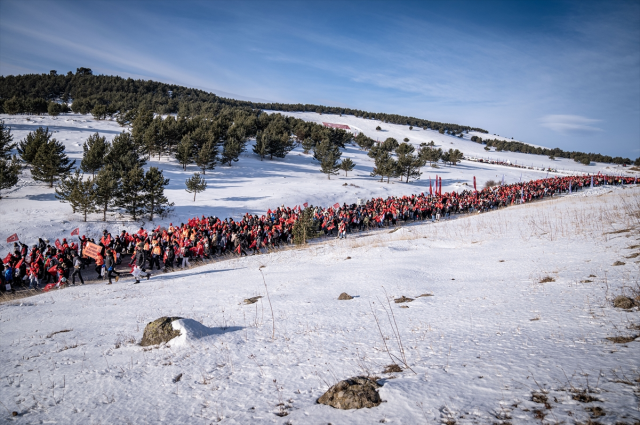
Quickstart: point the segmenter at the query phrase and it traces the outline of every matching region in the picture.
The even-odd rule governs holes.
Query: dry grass
[[[542,278],[539,283],[546,283],[555,282],[555,278],[549,276],[545,276],[547,277]]]
[[[631,342],[638,338],[638,334],[634,336],[621,336],[607,337],[606,339],[613,342],[613,343],[622,344]]]
[[[54,332],[46,336],[46,338],[51,338],[55,335],[57,334],[70,332],[73,330],[69,329],[65,329],[63,330]]]

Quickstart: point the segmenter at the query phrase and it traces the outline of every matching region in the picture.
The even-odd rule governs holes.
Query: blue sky
[[[0,75],[40,73],[54,69],[64,73],[82,66],[92,68],[95,73],[156,80],[204,89],[224,96],[291,103],[310,103],[357,108],[374,112],[396,113],[434,120],[481,127],[498,134],[538,145],[637,158],[640,154],[640,2],[489,1],[310,1],[258,2],[66,1],[0,0]]]

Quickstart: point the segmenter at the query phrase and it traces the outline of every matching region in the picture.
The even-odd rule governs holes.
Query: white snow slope
[[[639,289],[639,261],[626,258],[639,251],[639,187],[600,190],[594,196],[572,196],[434,224],[423,224],[345,241],[330,241],[301,249],[231,260],[153,278],[136,286],[127,278],[111,286],[94,285],[64,289],[0,306],[0,348],[3,364],[0,379],[0,400],[14,423],[102,424],[106,423],[229,424],[278,423],[306,424],[437,423],[539,423],[586,423],[592,418],[601,424],[633,423],[639,420],[640,340],[616,345],[605,337],[637,335],[638,309],[627,311],[612,308],[612,297]],[[315,403],[318,397],[339,379],[368,374],[380,377],[382,405],[368,409],[343,411]],[[187,319],[178,324],[186,334],[151,350],[138,346],[145,324],[161,316],[179,316]],[[392,362],[388,353],[401,358],[400,340],[408,366],[402,373],[384,374],[381,369]],[[394,304],[393,298],[433,294],[405,304]],[[585,404],[573,398],[585,391],[595,399]],[[263,295],[256,305],[244,305],[244,298]],[[341,291],[355,296],[351,301],[336,300]],[[547,275],[555,280],[540,284]],[[282,408],[288,416],[276,416]]]
[[[136,230],[141,224],[151,228],[161,224],[186,222],[188,218],[204,215],[238,218],[245,213],[264,214],[268,209],[283,205],[292,207],[307,202],[314,205],[330,206],[337,202],[354,203],[357,198],[367,199],[375,196],[406,195],[429,191],[429,178],[442,177],[443,191],[461,191],[471,186],[475,175],[480,187],[489,179],[501,181],[503,174],[506,183],[547,177],[546,172],[513,168],[466,161],[454,167],[441,165],[439,169],[424,166],[422,179],[406,184],[393,179],[389,185],[369,176],[374,162],[355,146],[348,146],[342,158],[351,157],[356,164],[355,170],[345,177],[343,173],[328,180],[320,171],[318,163],[297,148],[283,159],[261,161],[252,151],[252,140],[239,161],[231,166],[220,166],[205,175],[209,187],[193,201],[193,195],[185,191],[185,180],[199,170],[191,165],[186,172],[173,158],[152,159],[147,165],[160,167],[170,182],[165,194],[176,206],[173,214],[152,224],[143,222],[133,223],[127,218],[113,213],[104,224],[100,214],[90,215],[88,223],[83,223],[81,214],[73,214],[70,206],[55,199],[54,189],[31,179],[29,170],[25,170],[17,186],[10,191],[3,191],[0,203],[0,249],[9,235],[17,233],[21,241],[28,244],[36,242],[38,237],[45,237],[52,241],[58,238],[68,237],[71,230],[80,226],[80,235],[99,236],[105,227],[115,233],[123,229]],[[583,166],[571,160],[560,159],[553,161],[544,156],[509,153],[485,152],[483,146],[469,140],[470,134],[463,139],[440,134],[436,131],[416,129],[410,131],[408,126],[388,124],[351,116],[321,115],[314,113],[291,113],[290,115],[309,121],[346,124],[368,136],[382,140],[392,136],[401,142],[406,136],[415,145],[433,140],[442,149],[458,148],[468,156],[507,160],[539,168],[550,167],[559,170],[561,175],[604,172],[610,174],[621,174],[628,170],[608,164]],[[98,132],[110,140],[124,129],[114,121],[98,121],[89,116],[69,113],[57,117],[43,116],[0,115],[7,125],[11,127],[14,141],[20,141],[30,132],[41,126],[49,128],[57,139],[64,143],[69,157],[77,160],[78,167],[82,156],[82,145],[91,134]],[[378,124],[384,131],[374,130]]]

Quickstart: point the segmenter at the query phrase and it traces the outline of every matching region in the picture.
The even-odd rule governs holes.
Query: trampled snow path
[[[406,195],[429,191],[429,179],[437,175],[443,179],[443,191],[462,191],[472,187],[474,175],[481,187],[488,179],[510,183],[547,177],[545,172],[512,168],[467,161],[455,166],[423,167],[421,180],[404,183],[392,179],[390,184],[369,176],[374,162],[354,146],[348,146],[342,157],[350,157],[356,164],[356,169],[345,178],[344,173],[329,180],[321,173],[317,162],[297,148],[284,159],[261,161],[251,152],[251,141],[247,150],[232,167],[220,166],[206,174],[208,190],[197,195],[197,202],[193,203],[193,196],[185,191],[185,180],[198,170],[191,165],[185,173],[173,158],[151,159],[147,166],[159,166],[170,181],[166,194],[170,201],[175,203],[175,212],[165,219],[149,223],[143,221],[134,223],[116,214],[110,215],[108,224],[103,223],[101,214],[91,215],[88,223],[83,223],[81,215],[72,213],[71,207],[56,200],[54,190],[32,180],[29,171],[25,171],[17,186],[9,191],[3,191],[3,198],[0,202],[0,248],[10,249],[4,242],[9,235],[17,233],[23,243],[32,244],[41,236],[53,241],[57,238],[69,237],[70,230],[80,227],[80,234],[96,237],[107,227],[112,233],[122,230],[135,231],[141,225],[148,227],[184,222],[195,216],[208,215],[238,218],[245,213],[264,214],[268,209],[283,205],[291,207],[305,203],[326,206],[336,203],[353,203],[359,198],[386,197],[390,195]],[[407,126],[387,124],[351,116],[321,115],[314,113],[292,113],[288,114],[308,121],[321,122],[325,121],[347,124],[372,137],[382,140],[392,136],[401,141],[407,136],[414,145],[433,140],[442,149],[457,148],[469,156],[508,160],[538,167],[550,167],[577,174],[602,172],[610,174],[629,172],[627,168],[616,167],[610,164],[580,165],[571,160],[561,159],[553,161],[544,156],[504,152],[484,152],[483,146],[469,140],[470,134],[463,139],[420,129],[409,130]],[[53,136],[65,144],[68,155],[79,164],[82,157],[82,145],[91,134],[98,132],[110,140],[124,129],[114,121],[96,121],[90,115],[64,114],[57,117],[43,116],[0,115],[1,119],[11,128],[16,142],[40,126],[47,127],[54,132]],[[384,131],[378,132],[374,129],[380,124]]]
[[[589,197],[568,197],[440,223],[412,226],[367,237],[227,261],[155,278],[135,286],[129,278],[113,285],[68,288],[0,307],[2,365],[0,399],[8,410],[18,412],[15,423],[216,423],[380,423],[437,423],[452,419],[459,423],[536,423],[536,415],[545,417],[545,422],[584,423],[591,417],[603,424],[640,421],[638,408],[639,340],[617,345],[604,338],[638,333],[628,327],[640,323],[639,312],[613,309],[612,296],[638,288],[638,258],[627,259],[639,251],[638,206],[640,187]],[[370,409],[343,411],[316,404],[316,399],[337,380],[368,373],[381,377],[383,405]],[[137,345],[146,322],[171,314],[202,323],[185,322],[191,333],[160,348],[145,349]],[[376,313],[391,353],[401,356],[387,313],[392,308],[410,369],[390,375],[381,372],[390,362],[371,311]],[[248,306],[242,300],[257,295],[267,296],[258,267],[263,267],[276,322],[266,298]],[[434,294],[406,304],[387,303],[384,290],[390,298]],[[572,398],[584,390],[598,401],[583,403]],[[534,393],[545,395],[548,406],[531,400]],[[351,301],[336,300],[341,291],[356,296]],[[288,416],[277,417],[281,401]],[[555,281],[539,283],[547,275]]]

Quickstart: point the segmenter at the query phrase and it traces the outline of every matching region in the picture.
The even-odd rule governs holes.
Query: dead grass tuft
[[[257,302],[263,296],[256,296],[244,300],[244,303],[247,304],[253,304]]]
[[[613,266],[622,266],[626,264],[626,263],[621,261],[617,261],[613,263]]]
[[[572,396],[572,399],[578,401],[582,403],[589,403],[597,401],[601,401],[600,400],[590,395],[585,391],[579,393]]]
[[[635,302],[632,298],[623,295],[619,295],[614,298],[613,303],[614,308],[629,309],[633,308],[636,303]]]
[[[606,339],[611,341],[615,343],[622,344],[631,342],[638,338],[638,334],[634,336],[623,336],[607,337]]]
[[[389,364],[391,365],[387,365],[383,371],[383,373],[399,373],[403,371],[403,370],[399,365],[395,364]]]
[[[606,414],[604,410],[600,407],[598,406],[594,406],[592,407],[587,407],[586,410],[590,412],[592,416],[592,417],[596,418],[598,417],[605,416]]]
[[[540,283],[544,283],[555,282],[555,278],[548,276],[547,276],[540,280]]]
[[[50,334],[45,337],[48,338],[52,338],[54,335],[62,333],[70,332],[73,330],[69,329],[64,329],[66,330],[57,331]]]
[[[402,303],[411,302],[415,299],[411,298],[410,298],[403,296],[394,300],[395,303]]]

